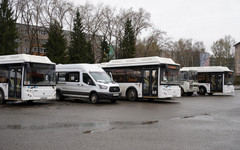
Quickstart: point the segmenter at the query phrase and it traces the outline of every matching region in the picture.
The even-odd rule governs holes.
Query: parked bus
[[[188,96],[192,96],[193,94],[197,94],[199,91],[199,84],[197,80],[197,72],[196,70],[192,70],[185,67],[184,67],[180,69],[180,83],[181,91],[181,95],[187,94]]]
[[[120,86],[122,92],[122,96],[129,100],[133,101],[139,99],[137,98],[152,99],[165,98],[180,97],[181,95],[179,84],[179,64],[176,64],[173,60],[169,58],[164,58],[155,56],[153,57],[134,58],[126,59],[122,59],[112,60],[109,62],[100,64],[101,67],[112,76],[112,77]]]
[[[62,100],[67,97],[80,98],[85,98],[89,99],[90,102],[95,103],[93,104],[98,103],[99,100],[103,99],[107,99],[114,103],[116,102],[120,95],[120,89],[118,84],[114,82],[108,74],[100,67],[96,65],[92,64],[67,64],[65,65],[57,65],[56,69],[57,75],[57,100]]]
[[[38,56],[23,54],[19,54],[17,55],[10,55],[0,56],[0,103],[4,103],[7,101],[16,102],[29,101],[38,100],[55,99],[56,94],[55,73],[55,63],[51,62],[46,56]]]
[[[196,70],[198,73],[197,77],[199,84],[199,94],[202,95],[208,94],[211,95],[215,93],[220,93],[228,95],[230,95],[234,94],[233,75],[233,71],[226,67],[220,66],[210,66],[206,67],[184,67],[189,69]]]

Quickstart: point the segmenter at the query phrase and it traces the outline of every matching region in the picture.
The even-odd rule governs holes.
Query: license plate
[[[113,94],[113,96],[119,96],[119,94]]]

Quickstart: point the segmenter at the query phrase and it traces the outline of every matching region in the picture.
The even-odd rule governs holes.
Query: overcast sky
[[[210,51],[210,48],[213,42],[218,40],[226,35],[230,35],[234,38],[236,42],[240,42],[240,0],[68,0],[73,1],[77,4],[85,4],[87,1],[93,4],[97,4],[102,2],[118,9],[123,8],[128,8],[132,7],[134,10],[138,10],[139,8],[143,8],[151,14],[151,20],[156,27],[166,32],[168,36],[172,37],[174,40],[178,40],[180,38],[190,38],[196,41],[203,41],[206,47],[207,51]]]

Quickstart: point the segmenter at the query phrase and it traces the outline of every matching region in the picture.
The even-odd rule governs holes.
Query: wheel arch
[[[56,92],[61,92],[59,93],[63,94],[63,92],[59,87],[58,89],[57,87]]]
[[[91,92],[90,90],[89,97],[94,93],[95,93],[99,96],[98,92],[96,90],[92,90]]]
[[[207,92],[207,90],[206,86],[202,85],[200,85],[199,88],[200,90],[200,88],[204,88],[205,92]]]
[[[4,91],[0,86],[0,90],[3,94],[3,98],[5,99],[5,95]]]

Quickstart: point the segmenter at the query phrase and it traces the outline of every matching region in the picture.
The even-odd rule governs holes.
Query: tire
[[[199,94],[201,95],[205,95],[206,93],[206,89],[203,87],[199,87]]]
[[[127,92],[127,99],[131,101],[136,101],[137,99],[137,93],[135,89],[129,89]]]
[[[110,103],[116,103],[116,101],[118,100],[114,99],[109,100],[112,102]]]
[[[193,94],[193,92],[188,92],[187,94],[188,96],[192,96]]]
[[[93,104],[97,104],[99,100],[98,95],[96,93],[92,93],[90,96],[90,98],[89,98],[91,103]]]
[[[184,91],[182,87],[181,89],[181,96],[185,95],[184,94]]]
[[[6,102],[4,98],[4,95],[2,91],[0,89],[0,104],[5,104]]]
[[[212,96],[214,94],[212,93],[208,93],[208,95]]]
[[[33,100],[29,100],[28,99],[27,104],[33,104]]]
[[[60,91],[57,91],[56,94],[56,100],[59,101],[65,100],[64,99],[64,97]]]

